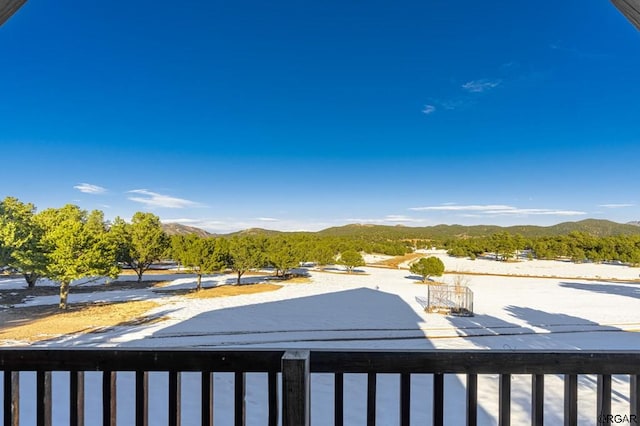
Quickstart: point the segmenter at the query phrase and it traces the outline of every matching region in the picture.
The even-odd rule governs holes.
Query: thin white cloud
[[[384,219],[377,218],[347,218],[342,221],[348,223],[369,224],[375,224],[380,223],[384,221]]]
[[[427,115],[434,113],[437,109],[448,111],[459,110],[463,110],[468,108],[474,105],[477,101],[469,94],[465,94],[458,96],[453,96],[449,98],[443,99],[429,99],[430,103],[425,105],[422,112]]]
[[[613,203],[614,204],[603,204],[597,206],[599,207],[612,209],[619,208],[633,207],[635,205],[633,204],[620,203],[618,204]]]
[[[480,80],[475,80],[469,81],[462,85],[461,87],[467,91],[473,93],[481,93],[487,91],[496,87],[500,85],[501,80],[478,79]]]
[[[171,219],[163,219],[162,222],[165,223],[172,223],[187,224],[191,224],[202,223],[203,221],[199,219],[183,218],[173,218]],[[218,222],[221,223],[223,222]]]
[[[458,97],[443,101],[441,105],[445,110],[456,110],[465,109],[473,105],[474,101],[468,97]]]
[[[426,223],[426,219],[409,217],[404,215],[387,215],[382,218],[349,218],[345,219],[345,222],[350,223],[373,224],[383,224],[414,223]]]
[[[178,208],[197,207],[201,205],[196,202],[180,198],[168,196],[143,189],[138,189],[129,191],[128,193],[141,195],[139,196],[132,196],[128,197],[129,200],[143,204],[149,207],[172,208]]]
[[[451,203],[435,206],[417,207],[413,207],[408,209],[414,211],[431,211],[429,210],[438,211],[476,211],[499,210],[506,210],[515,208],[510,206],[504,205],[458,205]]]
[[[106,188],[97,185],[86,183],[81,183],[75,186],[72,188],[76,189],[81,192],[89,194],[102,194],[106,192]]]
[[[582,211],[568,210],[544,209],[526,209],[514,208],[507,210],[485,211],[486,214],[493,215],[545,215],[568,216],[575,216],[584,215],[588,213]]]
[[[425,115],[429,115],[435,112],[436,111],[436,107],[433,105],[428,104],[426,105],[425,105],[423,110],[422,111]]]
[[[566,45],[560,41],[556,41],[549,44],[549,49],[557,51],[566,54],[576,56],[576,57],[594,60],[599,60],[606,59],[610,56],[608,54],[604,53],[589,51],[585,51],[581,49],[571,46]]]
[[[408,223],[421,223],[424,221],[423,219],[413,218],[402,215],[387,215],[384,220],[387,222]]]
[[[415,207],[408,209],[415,211],[439,211],[462,212],[476,212],[474,217],[479,214],[487,216],[530,215],[543,215],[572,216],[585,215],[587,212],[572,210],[553,209],[541,208],[519,208],[507,205],[460,205],[446,204],[446,205]],[[465,213],[463,216],[468,217],[470,213]]]
[[[510,61],[500,65],[500,69],[504,71],[509,71],[515,69],[519,67],[519,63],[515,61]]]
[[[278,222],[279,220],[280,219],[268,217],[258,217],[257,220],[264,222]]]

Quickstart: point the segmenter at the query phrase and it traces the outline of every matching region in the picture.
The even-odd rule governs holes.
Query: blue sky
[[[496,1],[324,2],[190,1],[80,2],[61,0],[54,2],[28,2],[0,30],[0,143],[3,149],[0,196],[15,196],[42,209],[72,203],[87,209],[103,209],[107,218],[132,216],[135,211],[151,211],[166,221],[177,221],[221,233],[253,227],[287,230],[315,230],[354,222],[422,226],[440,224],[549,224],[601,217],[620,222],[640,219],[639,173],[640,143],[640,34],[608,1]]]

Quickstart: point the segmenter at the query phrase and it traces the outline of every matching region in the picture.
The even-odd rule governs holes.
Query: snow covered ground
[[[307,284],[285,284],[279,291],[211,299],[187,299],[179,296],[167,297],[146,289],[74,294],[72,289],[69,302],[96,300],[154,300],[162,304],[152,312],[169,319],[155,324],[115,328],[105,333],[64,336],[56,340],[38,344],[51,347],[117,347],[246,348],[423,349],[497,349],[505,350],[556,349],[640,350],[640,283],[636,282],[640,269],[618,265],[576,264],[553,261],[526,261],[515,263],[450,258],[438,252],[448,269],[478,273],[515,274],[529,277],[470,275],[464,276],[475,295],[473,317],[457,317],[425,313],[415,299],[427,291],[408,270],[361,267],[358,274],[345,274],[339,266],[325,272],[309,270],[311,282]],[[312,382],[312,422],[317,425],[332,424],[333,379],[331,375],[314,375]],[[350,375],[345,378],[345,425],[364,424],[366,397],[366,376]],[[398,376],[381,375],[378,380],[378,425],[397,425]],[[247,413],[250,425],[264,425],[266,376],[252,373],[248,378]],[[497,424],[497,376],[487,375],[479,379],[479,424]],[[463,424],[464,377],[450,376],[445,379],[446,423],[452,425]],[[512,424],[529,424],[530,377],[514,375],[512,385]],[[429,398],[431,377],[416,375],[413,379],[412,422],[428,425],[431,414]],[[215,382],[216,425],[232,424],[232,375],[216,374]],[[563,387],[561,377],[548,377],[546,385],[546,418],[548,425],[562,422]],[[199,377],[186,373],[183,378],[183,421],[186,425],[199,423],[199,398],[187,396],[199,392]],[[154,414],[153,424],[166,424],[166,375],[152,374],[150,411]],[[580,424],[595,424],[595,377],[580,377]],[[133,375],[119,373],[119,424],[130,424],[133,418],[132,400],[126,396],[133,385]],[[628,414],[628,377],[616,376],[613,382],[613,413]],[[229,284],[236,278],[230,275],[214,275],[203,280],[204,287]],[[189,276],[164,276],[173,279],[167,288],[194,287],[194,278]],[[54,391],[62,401],[66,391],[65,374],[54,374]],[[66,424],[66,403],[54,404],[55,424]],[[87,395],[100,395],[99,378],[87,375]],[[26,402],[22,406],[21,421],[31,425],[36,411]],[[35,393],[35,382],[25,372],[21,384],[25,396]],[[100,412],[100,400],[88,398],[87,413]],[[25,286],[20,280],[1,280],[0,289]],[[57,303],[56,297],[31,298],[26,304]],[[442,279],[451,283],[457,276],[449,273]]]

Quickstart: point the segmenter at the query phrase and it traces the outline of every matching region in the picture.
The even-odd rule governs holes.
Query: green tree
[[[244,273],[250,270],[262,267],[265,263],[265,249],[263,240],[252,236],[245,236],[241,237],[235,236],[229,240],[229,248],[228,267],[237,274],[237,285],[241,284],[241,278]]]
[[[517,244],[516,239],[508,232],[505,231],[493,234],[490,239],[491,248],[496,254],[496,260],[501,260],[505,261],[514,256],[514,254],[517,249]]]
[[[340,254],[339,263],[345,266],[348,273],[351,273],[355,267],[361,266],[365,265],[364,259],[360,253],[354,250],[347,250]]]
[[[179,262],[183,266],[192,270],[197,276],[197,280],[196,291],[200,291],[202,287],[202,275],[209,273],[221,271],[225,267],[224,258],[219,246],[214,238],[205,238],[192,234],[187,235],[176,235],[171,238],[171,251],[173,258]]]
[[[122,219],[118,217],[115,219],[110,229],[110,238],[117,254],[118,261],[125,264],[135,271],[138,277],[137,281],[141,283],[144,272],[148,270],[153,263],[161,259],[166,252],[170,244],[169,239],[162,229],[159,217],[151,213],[137,212],[133,215],[131,223],[127,223]]]
[[[640,242],[636,242],[629,256],[629,257],[628,261],[631,266],[637,267],[640,263]]]
[[[550,243],[549,239],[538,239],[533,242],[532,247],[533,250],[537,259],[552,259],[554,256],[553,250]]]
[[[298,266],[299,266],[301,259],[301,254],[300,252],[289,239],[280,237],[270,239],[267,248],[267,252],[266,254],[269,264],[275,268],[276,272],[276,276],[280,276],[285,277],[289,270]]]
[[[454,257],[463,257],[468,256],[468,253],[463,246],[457,245],[452,247],[447,251],[447,255]]]
[[[335,263],[335,252],[328,243],[319,242],[312,252],[312,259],[321,270],[327,265]]]
[[[26,204],[13,197],[6,197],[0,204],[0,267],[8,266],[20,272],[24,277],[29,288],[33,288],[39,278],[45,274],[46,264],[46,259],[40,243],[43,233],[43,229],[35,219],[35,207],[30,202]]]
[[[427,258],[423,258],[411,264],[410,269],[411,272],[418,275],[422,277],[422,280],[425,284],[431,276],[440,276],[444,273],[445,267],[443,261],[436,257],[432,256]]]
[[[85,211],[74,205],[67,205],[58,209],[47,209],[35,216],[44,229],[42,241],[46,256],[46,270],[45,275],[49,278],[60,283],[60,309],[67,309],[67,303],[70,285],[72,281],[86,277],[97,276],[107,276],[115,278],[119,272],[113,247],[107,237],[107,233],[89,225],[89,217],[95,220],[100,217],[100,213],[93,212],[89,215]]]

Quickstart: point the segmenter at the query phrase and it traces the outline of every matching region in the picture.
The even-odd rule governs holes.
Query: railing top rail
[[[332,372],[355,373],[373,372],[384,373],[457,373],[490,374],[496,373],[511,374],[640,374],[640,351],[613,350],[609,351],[585,351],[563,350],[554,351],[532,350],[429,350],[421,351],[311,351],[311,370],[315,372]]]
[[[174,371],[260,372],[280,371],[281,359],[285,352],[284,350],[249,350],[166,349],[100,348],[63,349],[53,348],[0,348],[0,369],[7,370],[34,371]]]
[[[563,350],[550,351],[540,350],[311,350],[310,355],[310,368],[312,372],[369,373],[462,373],[485,374],[501,373],[508,374],[640,374],[640,351],[613,350],[587,351]],[[107,348],[75,349],[59,348],[0,348],[0,369],[8,371],[163,371],[272,372],[281,370],[281,362],[286,350],[191,349]]]

